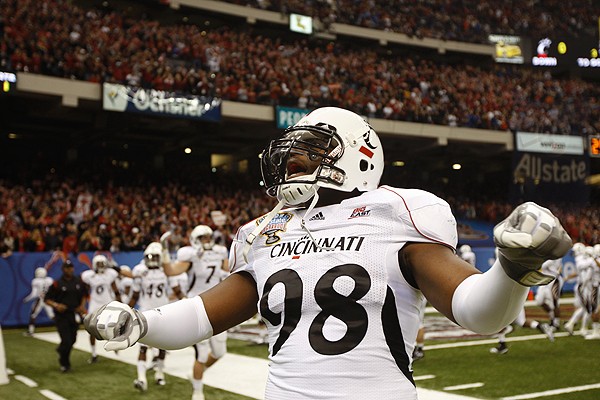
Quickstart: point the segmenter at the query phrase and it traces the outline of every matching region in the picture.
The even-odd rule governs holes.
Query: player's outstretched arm
[[[507,219],[498,224],[494,230],[495,241],[500,255],[490,270],[482,274],[455,256],[451,250],[443,246],[434,244],[410,244],[402,250],[402,258],[413,274],[416,282],[431,304],[448,317],[467,329],[484,334],[494,333],[513,321],[522,308],[530,286],[549,282],[548,278],[539,272],[543,260],[560,258],[569,250],[572,244],[570,239],[556,218],[548,210],[533,203],[525,203],[515,209]]]
[[[84,323],[86,330],[99,340],[108,340],[104,347],[107,350],[121,350],[140,342],[150,346],[168,350],[182,348],[195,344],[242,322],[255,315],[258,297],[253,280],[247,273],[237,273],[229,277],[213,288],[199,296],[174,302],[165,306],[142,312],[116,301],[107,304],[85,318]]]

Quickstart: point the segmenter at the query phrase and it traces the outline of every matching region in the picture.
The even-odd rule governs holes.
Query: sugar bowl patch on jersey
[[[293,214],[289,212],[281,212],[276,214],[263,230],[260,233],[261,236],[265,236],[266,238],[265,245],[271,245],[277,243],[281,240],[281,234],[286,231],[288,223],[290,222],[293,217]],[[263,220],[266,216],[256,220],[256,224],[259,225]]]

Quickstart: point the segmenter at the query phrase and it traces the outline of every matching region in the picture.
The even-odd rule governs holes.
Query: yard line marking
[[[583,391],[595,389],[600,389],[600,383],[596,383],[598,384],[594,384],[572,387],[567,387],[567,388],[551,390],[526,394],[511,396],[502,398],[502,400],[519,400],[530,399],[548,396],[552,396],[560,394],[571,393],[579,391]]]
[[[448,343],[435,345],[425,345],[423,350],[430,350],[450,348],[463,347],[483,345],[492,344],[498,344],[498,339],[494,338],[492,339],[474,340],[463,342]],[[507,337],[505,341],[508,342],[513,342],[533,340],[543,339],[548,340],[547,336],[540,334],[534,335],[528,335],[513,337]],[[554,337],[565,337],[570,335],[567,332],[554,333]]]
[[[452,386],[448,386],[443,388],[443,390],[451,391],[465,389],[476,388],[484,386],[484,383],[480,382],[476,382],[476,383],[465,384]]]
[[[16,375],[14,378],[29,387],[33,388],[38,386],[37,382],[27,377],[20,375]]]
[[[413,379],[416,381],[431,379],[435,378],[437,376],[433,375],[422,375],[418,376],[414,376]]]
[[[50,390],[44,389],[45,390],[40,390],[40,393],[44,396],[52,400],[68,400],[63,397],[57,394]]]

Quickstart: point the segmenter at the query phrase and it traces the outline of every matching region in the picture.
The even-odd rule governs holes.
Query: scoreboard
[[[532,53],[531,62],[532,66],[547,67],[554,67],[562,69],[591,69],[596,70],[598,75],[600,75],[599,39],[591,36],[577,38],[548,35],[543,37],[532,38]]]
[[[600,156],[600,136],[592,135],[591,136],[590,134],[588,143],[589,149],[589,153],[590,157],[599,158]]]
[[[8,93],[16,90],[17,77],[15,73],[9,72],[0,71],[0,94],[4,93]]]

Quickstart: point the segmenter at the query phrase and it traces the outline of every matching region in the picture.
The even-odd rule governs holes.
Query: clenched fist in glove
[[[122,350],[135,344],[138,340],[146,335],[148,329],[146,319],[142,313],[137,310],[117,301],[113,301],[106,304],[91,314],[87,315],[84,320],[84,325],[87,331],[97,339],[102,340],[108,340],[104,347],[107,351],[118,350]]]
[[[549,210],[531,202],[527,202],[518,206],[507,218],[494,227],[494,241],[498,249],[498,258],[504,270],[510,278],[525,286],[545,285],[553,281],[555,277],[543,274],[539,270],[544,261],[550,259],[557,259],[563,257],[572,246],[572,240],[563,228],[558,220]]]

